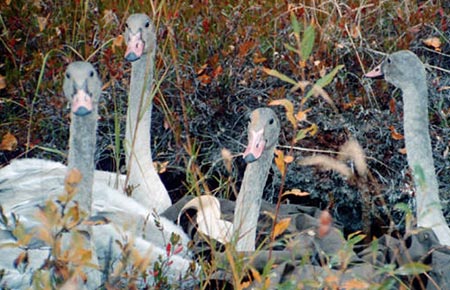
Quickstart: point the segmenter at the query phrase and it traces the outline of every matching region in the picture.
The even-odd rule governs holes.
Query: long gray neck
[[[132,63],[130,93],[128,103],[125,144],[126,160],[129,177],[129,185],[133,186],[132,196],[139,202],[149,210],[155,208],[159,213],[171,205],[169,196],[154,167],[150,147],[150,141],[151,137],[150,133],[152,104],[151,95],[151,91],[153,79],[154,55],[154,49],[151,53],[145,54],[138,60]]]
[[[444,217],[442,213],[439,195],[439,188],[435,171],[429,132],[428,107],[428,97],[426,79],[423,80],[403,89],[404,115],[404,129],[408,163],[413,172],[414,181],[416,189],[417,223],[419,227],[425,227],[433,229],[441,243],[450,243],[450,234]]]
[[[68,160],[68,166],[69,170],[75,168],[81,172],[82,176],[81,182],[78,185],[77,193],[74,198],[83,210],[90,214],[91,213],[93,180],[94,170],[94,158],[96,143],[97,117],[98,119],[97,109],[95,108],[89,115],[81,117],[73,114],[70,127],[69,151]]]
[[[236,201],[235,213],[233,222],[235,231],[235,235],[238,239],[236,246],[236,251],[254,251],[255,247],[257,224],[261,205],[262,197],[264,189],[273,158],[275,147],[273,147],[264,151],[261,157],[256,161],[247,165],[238,197]]]

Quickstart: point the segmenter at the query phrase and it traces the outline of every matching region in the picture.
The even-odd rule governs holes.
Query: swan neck
[[[151,127],[152,94],[154,56],[154,49],[153,51],[143,55],[142,58],[132,63],[130,90],[127,113],[124,148],[125,147],[127,170],[129,177],[128,185],[133,186],[132,197],[149,210],[154,209],[160,213],[171,205],[171,201],[167,191],[153,165],[150,143],[151,137],[150,131]]]
[[[247,165],[243,180],[237,200],[234,218],[235,235],[238,239],[236,246],[236,250],[241,251],[254,251],[255,249],[256,232],[258,219],[261,205],[264,188],[267,180],[270,167],[272,163],[275,146],[272,147],[272,148],[265,150],[260,158],[256,161]]]
[[[70,130],[68,165],[69,170],[74,168],[79,170],[82,175],[82,179],[78,185],[77,193],[74,198],[83,210],[89,213],[91,212],[93,179],[95,164],[94,158],[96,143],[97,117],[98,118],[97,110],[95,109],[90,115],[82,117],[77,116],[73,114],[71,119]]]
[[[431,227],[434,226],[427,223],[431,222],[430,215],[440,216],[437,211],[441,211],[438,183],[436,177],[429,131],[428,108],[428,101],[427,84],[425,82],[403,89],[404,115],[404,130],[408,164],[413,173],[413,177],[416,190],[416,199],[418,226]]]

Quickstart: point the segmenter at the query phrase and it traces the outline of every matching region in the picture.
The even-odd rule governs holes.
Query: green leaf
[[[429,266],[421,263],[416,262],[412,262],[403,265],[393,272],[397,275],[415,275],[422,274],[432,269],[433,268]]]
[[[300,51],[294,47],[288,44],[284,44],[285,48],[298,54],[300,54]]]
[[[296,17],[294,13],[292,11],[291,14],[291,23],[293,30],[295,34],[300,35],[300,26]]]
[[[297,83],[296,81],[281,73],[276,70],[273,69],[263,68],[263,71],[267,74],[276,77],[281,80],[294,85],[297,85]]]
[[[329,84],[334,78],[338,71],[344,67],[344,65],[338,65],[338,66],[334,68],[331,72],[319,79],[314,85],[318,86],[322,88],[323,88]],[[312,96],[313,92],[313,90],[310,90],[305,97],[305,99],[307,99]]]
[[[304,32],[303,37],[301,44],[300,54],[303,61],[307,60],[311,54],[314,45],[315,35],[315,31],[313,26],[308,26]]]

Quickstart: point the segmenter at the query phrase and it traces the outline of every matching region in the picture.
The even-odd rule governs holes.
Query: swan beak
[[[376,67],[371,71],[365,74],[364,76],[370,78],[382,77],[383,75],[382,68],[381,70],[381,65],[379,65]]]
[[[266,142],[264,138],[264,129],[262,129],[258,131],[253,130],[249,130],[249,134],[248,138],[249,138],[247,147],[243,154],[243,157],[246,162],[247,163],[251,163],[259,159],[263,152],[266,144]]]
[[[141,36],[141,32],[138,32],[137,34],[130,36],[130,39],[127,45],[127,49],[125,53],[125,59],[128,61],[133,62],[141,58],[143,54],[144,48],[144,43]]]
[[[91,96],[83,89],[78,89],[76,93],[73,97],[72,106],[72,111],[75,115],[80,116],[85,116],[89,114],[93,111],[93,104]]]

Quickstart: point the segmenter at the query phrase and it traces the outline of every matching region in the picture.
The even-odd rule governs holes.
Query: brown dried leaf
[[[282,196],[289,195],[293,195],[301,197],[308,196],[311,194],[308,192],[301,191],[300,189],[295,188],[290,190],[289,190],[283,193]]]
[[[294,128],[294,129],[297,128],[297,122],[295,117],[294,116],[294,107],[291,101],[287,99],[278,99],[280,100],[275,100],[270,102],[269,105],[271,106],[280,105],[284,106],[284,107],[286,111],[286,116],[289,121],[290,121]]]
[[[273,237],[275,238],[277,237],[286,231],[287,227],[288,228],[291,221],[291,218],[285,218],[281,220],[275,225],[273,233]]]
[[[283,176],[285,172],[284,152],[281,150],[276,149],[275,152],[276,157],[275,158],[275,163],[278,169]]]
[[[307,119],[307,113],[311,111],[311,108],[310,108],[308,109],[307,109],[303,111],[298,111],[298,112],[295,116],[295,117],[299,122],[306,121]]]
[[[113,41],[112,46],[112,52],[115,53],[116,53],[116,49],[121,47],[122,46],[124,42],[124,38],[122,34],[118,35]]]
[[[249,50],[255,46],[256,42],[254,41],[247,41],[245,42],[239,46],[239,51],[238,56],[241,58],[247,55]]]
[[[345,281],[341,286],[342,289],[359,289],[357,290],[369,289],[371,285],[367,282],[362,280],[354,279],[350,279],[352,280]]]
[[[2,141],[0,144],[0,150],[10,151],[14,151],[17,147],[18,142],[15,136],[9,132],[8,132],[3,136]]]
[[[46,17],[39,17],[41,16],[37,17],[37,18],[39,29],[40,32],[44,31],[45,28],[48,22],[48,19],[50,14]]]
[[[260,274],[257,270],[252,267],[253,268],[250,268],[251,273],[253,277],[256,282],[261,283],[262,281],[261,275]]]
[[[0,76],[0,89],[2,89],[6,88],[6,80],[5,76],[1,75]]]
[[[156,161],[154,161],[153,164],[158,173],[161,174],[167,171],[167,166],[168,168],[169,161],[160,162]]]
[[[426,46],[434,48],[436,51],[440,51],[441,50],[440,48],[442,44],[440,39],[437,37],[433,37],[423,40],[423,42]]]
[[[404,155],[408,154],[407,153],[406,148],[402,148],[398,150],[398,152]]]
[[[320,238],[324,237],[326,235],[330,232],[332,221],[333,220],[331,215],[328,210],[323,210],[320,215],[319,218],[319,223],[318,234]]]
[[[284,162],[287,164],[292,163],[294,161],[294,157],[290,155],[286,155],[284,158]]]
[[[224,148],[221,151],[221,153],[226,169],[230,174],[232,170],[232,158],[233,158],[231,153],[228,149]]]
[[[390,132],[391,130],[391,135],[394,140],[400,140],[404,139],[404,136],[396,131],[394,127],[394,126],[390,125],[392,126],[389,126]]]

